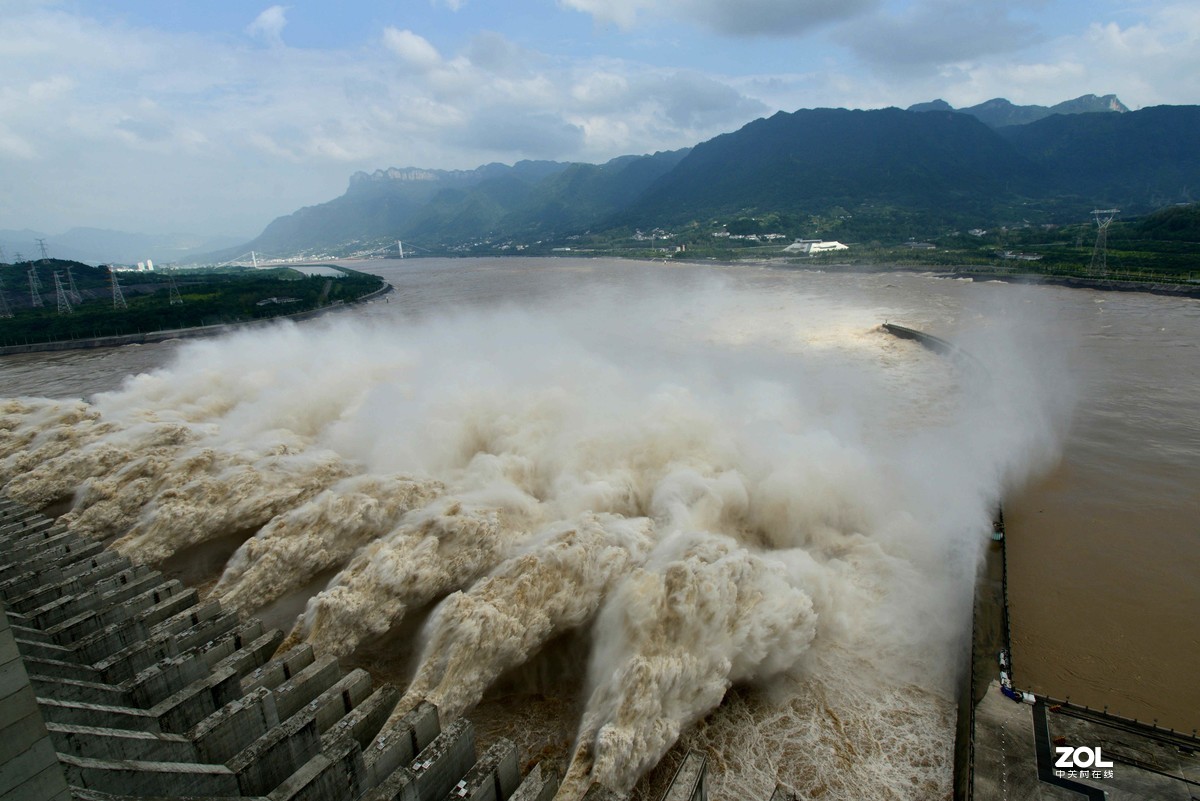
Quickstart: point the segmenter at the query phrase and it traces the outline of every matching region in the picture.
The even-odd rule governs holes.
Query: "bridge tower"
[[[1097,227],[1097,236],[1089,269],[1089,276],[1096,277],[1103,277],[1107,275],[1107,235],[1109,226],[1118,213],[1119,209],[1095,209],[1091,213]]]

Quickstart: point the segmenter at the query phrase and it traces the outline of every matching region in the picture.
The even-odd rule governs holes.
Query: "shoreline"
[[[1036,273],[997,272],[988,270],[977,270],[967,265],[941,267],[914,265],[863,264],[844,262],[802,264],[774,258],[762,258],[731,261],[686,259],[677,261],[668,258],[665,262],[693,265],[718,264],[730,266],[749,265],[811,272],[876,274],[900,272],[949,279],[970,279],[978,281],[998,281],[1006,283],[1019,283],[1104,291],[1137,292],[1177,297],[1200,298],[1200,284],[1163,283],[1144,281],[1129,281]]]
[[[373,300],[383,296],[395,288],[385,281],[382,287],[347,303],[341,301],[316,309],[262,319],[212,325],[110,336],[4,346],[0,346],[0,357],[12,355],[117,347],[130,344],[153,344],[175,339],[196,338],[214,336],[246,328],[263,327],[282,320],[301,321],[315,318],[330,312]]]

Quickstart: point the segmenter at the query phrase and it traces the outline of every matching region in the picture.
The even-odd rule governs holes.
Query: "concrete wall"
[[[70,794],[51,739],[39,713],[33,690],[18,652],[2,603],[0,603],[0,801],[69,801]]]

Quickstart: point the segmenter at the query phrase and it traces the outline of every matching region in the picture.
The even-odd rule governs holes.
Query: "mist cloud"
[[[990,378],[878,331],[879,309],[817,298],[769,284],[688,282],[673,272],[637,276],[625,290],[573,292],[502,309],[476,310],[379,325],[333,320],[301,328],[287,325],[181,346],[173,364],[87,402],[26,399],[0,402],[0,480],[9,496],[38,505],[70,495],[67,525],[143,561],[190,553],[235,531],[256,530],[227,563],[214,593],[251,615],[324,574],[333,576],[307,603],[291,634],[335,655],[386,647],[398,626],[422,627],[419,658],[405,705],[432,698],[447,718],[469,711],[499,676],[530,662],[556,637],[572,632],[590,648],[557,683],[577,683],[583,705],[567,787],[596,781],[625,790],[678,739],[753,743],[764,755],[795,742],[830,743],[850,731],[875,744],[874,767],[839,777],[839,759],[818,748],[776,765],[784,779],[802,788],[846,787],[842,797],[883,796],[899,785],[915,796],[945,794],[953,727],[953,678],[967,631],[975,567],[999,497],[1053,460],[1071,400],[1056,377],[1064,372],[1035,306],[991,309],[1004,324],[957,332],[990,371]],[[761,796],[771,788],[761,762],[722,758],[729,784]],[[740,719],[715,711],[732,691]]]

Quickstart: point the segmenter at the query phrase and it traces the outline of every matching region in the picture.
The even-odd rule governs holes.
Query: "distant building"
[[[811,255],[822,253],[837,251],[848,250],[850,247],[837,241],[828,241],[813,239],[798,239],[783,249],[785,253],[795,253]]]

